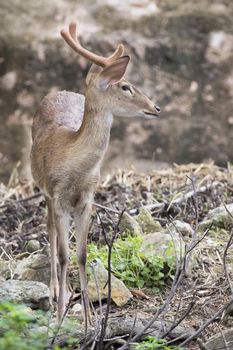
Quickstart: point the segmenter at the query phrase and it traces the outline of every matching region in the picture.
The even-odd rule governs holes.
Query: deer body
[[[32,153],[31,154],[33,176],[38,186],[41,188],[48,198],[53,198],[58,193],[62,199],[63,206],[72,207],[79,195],[80,191],[95,187],[99,180],[100,165],[107,147],[109,140],[112,121],[112,116],[109,112],[105,113],[96,107],[86,106],[84,96],[70,92],[63,91],[47,95],[42,101],[41,105],[34,118],[32,131],[33,139]],[[42,152],[37,152],[40,148]],[[85,107],[85,113],[82,115]]]
[[[85,270],[86,260],[86,249],[90,215],[94,192],[100,177],[100,168],[109,140],[113,116],[122,116],[133,117],[137,116],[146,117],[157,116],[160,109],[148,98],[123,78],[129,60],[129,56],[122,56],[124,48],[120,45],[113,55],[108,58],[98,56],[81,47],[76,38],[76,24],[71,22],[68,33],[62,31],[62,36],[73,49],[91,61],[95,63],[90,70],[86,79],[87,87],[85,96],[66,91],[49,94],[43,99],[33,121],[32,131],[33,143],[31,155],[32,174],[36,183],[44,193],[48,209],[48,220],[47,224],[51,251],[51,297],[58,299],[58,317],[61,318],[65,311],[66,299],[66,279],[69,260],[69,241],[68,237],[71,212],[73,214],[77,235],[77,254],[80,276],[82,301],[84,307],[86,324],[88,320],[89,308]],[[56,260],[58,255],[60,270],[60,277],[58,282]]]

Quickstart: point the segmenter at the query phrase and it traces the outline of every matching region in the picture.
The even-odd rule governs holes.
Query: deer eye
[[[121,90],[128,91],[132,94],[132,91],[130,87],[131,86],[125,84],[124,86],[123,84],[121,88],[123,89]]]

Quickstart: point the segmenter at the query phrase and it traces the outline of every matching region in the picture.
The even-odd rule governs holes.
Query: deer
[[[112,55],[105,57],[94,53],[83,47],[78,40],[76,22],[71,22],[67,30],[61,29],[61,35],[70,48],[92,64],[86,78],[86,87],[85,96],[74,92],[60,91],[50,93],[43,98],[33,119],[32,130],[31,168],[35,183],[44,194],[47,207],[47,229],[50,246],[51,266],[50,294],[52,300],[57,300],[57,314],[60,321],[63,316],[66,308],[68,291],[66,281],[69,262],[69,231],[71,214],[73,218],[76,230],[77,258],[80,278],[82,307],[84,311],[85,325],[91,322],[89,299],[88,298],[86,273],[87,241],[92,207],[95,191],[100,180],[100,169],[109,141],[113,117],[127,117],[158,118],[161,109],[139,90],[124,78],[125,72],[130,60],[129,56],[124,54],[124,47],[121,43]],[[60,274],[58,279],[57,260]]]

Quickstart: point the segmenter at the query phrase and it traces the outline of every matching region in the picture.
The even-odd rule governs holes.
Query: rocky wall
[[[83,92],[85,88],[84,79],[89,67],[88,63],[71,51],[59,36],[59,30],[71,20],[77,20],[79,24],[78,28],[82,42],[97,53],[110,54],[118,42],[123,42],[132,59],[126,75],[129,80],[155,100],[162,110],[160,120],[130,120],[118,118],[114,123],[110,147],[105,161],[108,168],[136,164],[141,170],[155,166],[155,162],[177,163],[198,162],[211,158],[221,165],[233,160],[232,149],[233,143],[233,4],[231,0],[226,1],[138,0],[67,1],[63,0],[49,1],[10,0],[0,4],[1,28],[0,39],[0,176],[5,182],[19,158],[28,161],[28,151],[30,147],[30,125],[32,117],[42,97],[48,92],[54,90],[67,90]]]

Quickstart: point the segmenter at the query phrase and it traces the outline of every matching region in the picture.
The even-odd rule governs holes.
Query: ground
[[[106,177],[99,187],[95,197],[95,203],[114,210],[116,212],[109,212],[114,219],[124,209],[133,216],[138,213],[139,209],[145,206],[150,209],[154,218],[160,222],[163,227],[177,219],[190,224],[193,228],[204,219],[209,211],[223,204],[229,204],[233,202],[233,173],[231,167],[225,168],[218,167],[211,163],[193,164],[170,167],[164,170],[154,171],[149,174],[137,174],[133,171],[127,172],[119,170],[115,175]],[[166,320],[173,320],[176,316],[176,312],[180,315],[185,311],[194,297],[196,303],[182,323],[182,327],[197,329],[207,320],[212,317],[219,308],[230,299],[231,295],[230,289],[224,274],[223,261],[224,250],[229,239],[232,226],[213,227],[194,250],[195,262],[192,272],[187,275],[168,309],[164,318]],[[46,228],[46,210],[43,196],[35,189],[29,194],[29,186],[17,183],[17,176],[12,176],[9,186],[0,185],[0,259],[21,259],[25,254],[27,242],[33,239],[40,241],[40,249],[44,248],[48,243]],[[150,298],[146,299],[134,298],[123,308],[112,307],[112,314],[120,315],[124,314],[132,315],[136,313],[144,318],[149,317],[157,308],[166,297],[170,288],[169,282],[159,293],[152,295],[146,290],[142,291]],[[201,335],[202,342],[207,341],[209,337],[217,333],[222,329],[226,329],[232,326],[231,318],[224,318],[218,317]],[[101,211],[104,222],[107,226],[107,220],[104,209],[94,206],[90,231],[89,240],[97,243],[101,238],[101,227],[96,218],[96,210]],[[232,248],[228,250],[227,265],[231,276],[232,269],[229,268],[233,258]],[[194,342],[189,344],[188,349],[199,349],[198,345]],[[150,206],[156,203],[164,204],[159,208]],[[71,231],[71,245],[74,245],[74,236]],[[77,272],[71,270],[71,279]],[[197,233],[199,238],[201,233]]]

